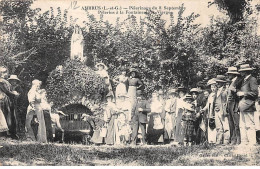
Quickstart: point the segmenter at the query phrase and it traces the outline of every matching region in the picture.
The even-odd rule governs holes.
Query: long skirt
[[[183,127],[181,123],[182,119],[183,109],[180,109],[178,112],[176,120],[176,128],[174,140],[175,142],[179,142],[182,143],[184,139],[184,134]]]
[[[174,113],[170,113],[166,112],[165,121],[165,126],[164,139],[174,139],[175,132],[176,128],[176,114]]]
[[[152,144],[160,143],[164,142],[163,137],[164,131],[163,127],[162,129],[155,129],[155,127],[153,126],[157,125],[153,122],[155,122],[155,118],[158,118],[156,117],[161,115],[156,114],[155,115],[151,115],[148,123],[147,134],[147,140],[148,144],[154,143]]]
[[[191,142],[193,141],[193,137],[194,129],[195,129],[194,126],[194,121],[188,120],[190,121],[184,121],[183,124],[184,138],[185,142]]]
[[[46,143],[47,142],[47,138],[46,129],[45,122],[44,118],[43,111],[40,106],[41,105],[37,106],[39,105],[35,105],[35,109],[36,113],[39,123],[39,125],[37,135],[37,141],[42,143]]]
[[[116,116],[114,115],[113,114],[108,124],[107,125],[107,134],[105,138],[105,143],[109,145],[111,145],[115,144],[115,122]]]
[[[0,132],[3,132],[8,131],[8,128],[6,120],[3,113],[1,109],[0,110]]]
[[[2,98],[0,101],[0,108],[2,111],[4,115],[7,125],[9,129],[9,132],[12,134],[17,134],[17,124],[16,113],[14,108],[15,102],[13,104],[10,102],[15,100],[14,99],[12,100],[8,99],[10,98],[6,96],[7,97]]]
[[[131,104],[131,111],[133,107],[133,106],[136,102],[137,98],[136,91],[137,93],[137,87],[135,86],[129,86],[128,91],[129,100]]]

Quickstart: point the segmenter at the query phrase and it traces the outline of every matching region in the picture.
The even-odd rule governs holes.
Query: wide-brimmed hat
[[[95,67],[98,68],[98,66],[103,66],[105,71],[106,70],[108,69],[106,65],[104,63],[100,62],[96,64]]]
[[[16,80],[20,82],[21,80],[16,76],[18,75],[12,75],[7,79],[10,80]]]
[[[240,65],[240,67],[239,72],[244,71],[250,71],[254,69],[252,68],[251,68],[249,64],[242,64],[244,65]]]
[[[179,86],[177,90],[178,92],[181,91],[186,91],[186,88],[183,86]]]
[[[187,94],[186,96],[185,94],[184,100],[190,100],[188,99],[192,100],[193,100],[193,99],[191,95]]]
[[[225,74],[234,74],[238,75],[241,74],[237,71],[237,67],[229,67],[228,70],[229,71]]]
[[[216,79],[214,78],[212,79],[211,79],[207,82],[207,86],[209,86],[213,84],[216,84]]]
[[[168,92],[168,94],[177,94],[178,90],[177,92],[177,89],[173,88],[175,89],[170,89]]]
[[[195,92],[193,93],[199,93],[199,92],[198,88],[193,88],[190,90],[190,94],[191,93]]]
[[[216,82],[225,83],[226,83],[226,77],[223,75],[217,75],[216,79],[215,77]]]

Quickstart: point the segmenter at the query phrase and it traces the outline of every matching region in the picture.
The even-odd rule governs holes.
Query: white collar
[[[217,98],[219,96],[223,89],[223,85],[222,87],[218,89],[217,94]]]
[[[237,76],[233,78],[232,81],[233,83],[237,78]]]
[[[245,81],[252,75],[250,74],[244,78],[244,82]]]

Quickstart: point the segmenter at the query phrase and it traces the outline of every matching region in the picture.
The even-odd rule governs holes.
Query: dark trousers
[[[146,143],[146,123],[142,123],[138,121],[134,121],[132,125],[132,142],[136,144],[137,140],[137,138],[139,127],[141,128],[142,136],[142,142],[145,143]]]
[[[228,107],[229,118],[228,116],[230,131],[230,136],[231,144],[240,144],[241,142],[240,132],[239,125],[240,116],[237,111],[236,113],[234,110],[235,102],[229,102]]]

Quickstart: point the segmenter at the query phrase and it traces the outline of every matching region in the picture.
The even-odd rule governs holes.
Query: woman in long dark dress
[[[133,68],[131,69],[130,70],[130,77],[128,79],[128,86],[129,84],[128,91],[128,96],[131,103],[131,108],[134,104],[135,105],[137,97],[136,92],[137,94],[137,90],[139,90],[143,87],[143,83],[142,82],[138,77],[137,75],[138,71],[137,69]]]

